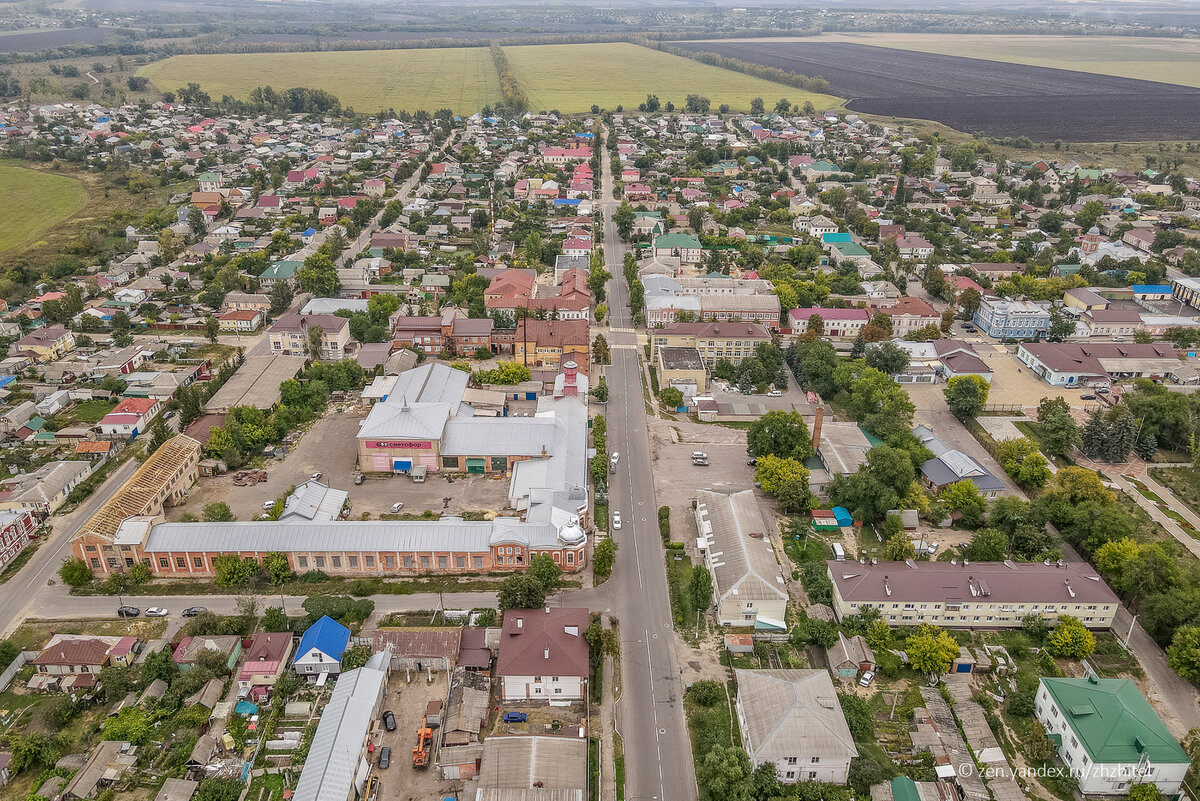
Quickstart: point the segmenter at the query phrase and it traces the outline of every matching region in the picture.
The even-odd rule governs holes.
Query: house
[[[0,510],[28,510],[38,515],[47,515],[59,508],[73,489],[91,474],[92,465],[85,461],[53,461],[44,464],[31,473],[18,474],[0,482]]]
[[[476,793],[469,796],[475,801],[514,801],[520,799],[554,801],[581,801],[587,794],[588,781],[586,743],[581,738],[546,735],[524,736],[494,736],[483,739]]]
[[[847,421],[824,421],[824,409],[818,407],[816,419],[813,424],[813,434],[816,454],[829,476],[847,476],[857,472],[867,462],[867,452],[873,447],[871,442],[856,423]]]
[[[973,317],[973,323],[990,336],[1003,339],[1037,339],[1050,328],[1050,314],[1047,308],[1031,301],[1011,300],[985,294]]]
[[[186,672],[192,669],[206,652],[213,652],[225,657],[224,662],[226,669],[232,670],[242,652],[242,642],[240,637],[223,635],[210,635],[212,636],[183,637],[173,650],[173,660],[181,672]]]
[[[270,345],[273,353],[287,355],[310,355],[309,343],[310,331],[314,328],[321,329],[321,344],[318,358],[323,360],[340,361],[345,355],[350,338],[348,318],[331,315],[311,315],[285,314],[278,318],[268,331]]]
[[[323,616],[304,632],[296,650],[296,656],[293,662],[293,669],[300,675],[323,683],[328,675],[337,675],[340,671],[341,659],[348,647],[350,635],[348,628],[327,616]]]
[[[855,679],[860,672],[875,670],[875,660],[873,651],[862,635],[855,635],[848,638],[839,630],[838,641],[826,650],[826,654],[830,672],[836,678]]]
[[[238,674],[239,693],[244,690],[253,696],[255,688],[268,688],[273,685],[286,668],[292,650],[293,638],[290,632],[277,633],[267,633],[255,634],[247,651]]]
[[[791,309],[788,314],[789,323],[793,333],[797,335],[807,333],[812,316],[818,316],[823,322],[822,336],[839,339],[854,339],[869,322],[871,314],[865,309],[852,309],[810,307]]]
[[[699,352],[706,368],[710,370],[720,359],[726,359],[736,365],[744,358],[753,356],[758,343],[771,341],[772,335],[766,327],[755,323],[676,322],[650,332],[652,362],[657,359],[657,349],[664,347],[693,348]]]
[[[219,330],[226,332],[255,332],[265,323],[266,315],[263,310],[246,309],[244,310],[234,310],[222,313],[216,316],[219,324]]]
[[[146,431],[150,422],[162,409],[163,405],[161,401],[151,398],[132,398],[124,398],[113,410],[100,420],[98,426],[101,436],[119,438],[131,438]]]
[[[972,457],[958,450],[948,450],[922,464],[921,471],[923,481],[928,488],[937,493],[960,481],[969,480],[974,484],[984,498],[992,500],[999,496],[1005,489],[1005,484],[991,473]]]
[[[268,290],[276,283],[284,283],[295,286],[297,272],[303,265],[302,261],[288,260],[282,260],[269,265],[258,277],[260,286]]]
[[[1120,602],[1094,568],[1083,562],[989,562],[953,563],[940,561],[854,562],[828,560],[827,569],[833,584],[831,604],[839,621],[870,607],[878,610],[881,618],[893,626],[929,623],[946,628],[981,629],[1020,627],[1025,616],[1038,615],[1053,623],[1061,614],[1076,616],[1088,629],[1109,630]]]
[[[847,783],[851,761],[858,753],[828,672],[821,670],[778,669],[774,670],[734,670],[738,690],[735,705],[744,747],[754,768],[767,763],[774,764],[778,780],[788,784],[809,781],[843,785]]]
[[[678,259],[681,264],[687,264],[696,265],[700,264],[702,256],[702,246],[700,240],[691,234],[680,233],[658,235],[653,242],[653,256],[658,259]]]
[[[882,311],[892,320],[892,332],[893,336],[902,338],[907,334],[929,326],[939,326],[941,322],[941,314],[935,311],[929,303],[922,299],[910,296],[904,296],[897,299],[894,305]]]
[[[1077,781],[1079,792],[1088,795],[1127,795],[1133,786],[1144,783],[1154,785],[1163,796],[1172,797],[1181,792],[1183,780],[1189,768],[1189,757],[1133,682],[1127,678],[1102,679],[1090,672],[1086,678],[1041,678],[1035,698],[1035,715],[1054,744],[1057,755]]]
[[[589,673],[589,646],[583,635],[590,623],[588,609],[546,607],[545,609],[509,610],[504,617],[496,674],[501,684],[500,696],[503,701],[575,701],[583,698],[585,680]]]
[[[373,745],[371,738],[383,709],[389,666],[389,656],[386,652],[374,654],[362,668],[348,671],[340,678],[323,710],[298,782],[291,801],[350,801],[365,796],[365,785],[371,769]]]
[[[199,786],[199,781],[167,778],[153,801],[190,801]]]
[[[767,630],[786,630],[785,612],[788,596],[778,561],[772,546],[767,522],[763,516],[753,490],[746,490],[730,494],[701,489],[697,494],[695,514],[698,533],[697,545],[712,576],[713,594],[718,620],[722,625],[747,626]]]
[[[450,628],[421,628],[381,629],[376,631],[372,646],[373,652],[386,651],[390,652],[393,670],[421,672],[448,671],[453,668],[460,649],[460,627]]]
[[[122,741],[109,740],[99,742],[92,750],[86,763],[71,779],[63,789],[60,799],[64,801],[95,798],[99,789],[111,787],[118,781],[125,772],[133,768],[137,761],[137,747]]]
[[[1082,343],[1022,343],[1017,349],[1017,358],[1051,386],[1109,386],[1113,381],[1134,378],[1160,379],[1167,377],[1182,365],[1173,347],[1166,343],[1143,344],[1139,343],[1089,342]]]
[[[50,326],[33,331],[15,342],[11,349],[14,354],[27,353],[39,363],[54,361],[63,357],[75,348],[75,337],[73,332],[63,327]]]
[[[0,571],[10,564],[23,549],[28,545],[31,536],[37,528],[38,522],[33,510],[28,508],[16,510],[0,510]]]
[[[68,686],[82,688],[94,686],[101,670],[109,664],[109,654],[113,644],[100,638],[58,635],[52,639],[42,651],[31,661],[38,677],[43,676],[61,677],[68,676],[75,677]],[[57,685],[66,689],[63,684]]]

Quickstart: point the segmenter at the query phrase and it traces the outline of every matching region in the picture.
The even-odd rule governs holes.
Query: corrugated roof
[[[455,518],[433,521],[373,521],[297,522],[284,525],[275,521],[256,521],[221,523],[161,523],[152,528],[144,548],[145,553],[172,552],[325,552],[329,550],[375,552],[400,551],[487,551],[494,521],[465,521]]]
[[[735,676],[738,687],[738,704],[744,714],[744,735],[748,743],[751,759],[755,763],[799,756],[802,763],[808,763],[812,757],[835,761],[856,757],[858,752],[841,709],[831,678],[826,670],[735,670]]]
[[[448,422],[444,428],[440,454],[452,456],[491,455],[542,457],[550,454],[555,445],[556,433],[556,422],[554,417],[512,418],[482,417],[478,418],[456,418]]]
[[[788,599],[778,562],[767,534],[767,527],[752,491],[747,490],[729,495],[708,490],[699,490],[696,511],[700,536],[708,538],[708,560],[718,596],[723,599],[735,593],[739,599],[756,600]],[[752,532],[763,535],[761,539],[751,537]]]
[[[1152,763],[1189,763],[1189,757],[1130,679],[1102,679],[1042,678],[1041,682],[1065,716],[1065,721],[1077,735],[1095,764],[1136,764],[1144,753]]]

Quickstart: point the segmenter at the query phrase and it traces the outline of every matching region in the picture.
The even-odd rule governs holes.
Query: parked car
[[[875,677],[875,671],[868,670],[863,673],[859,680],[859,685],[863,687],[869,687]]]
[[[146,617],[165,617],[169,614],[167,608],[157,607],[151,607],[146,609]]]
[[[404,505],[402,501],[397,501],[391,506],[390,510],[392,514],[399,513],[402,509]]]
[[[138,617],[140,614],[140,608],[129,606],[120,606],[117,611],[118,616],[125,618]]]
[[[772,390],[767,393],[768,397],[782,397],[783,394],[781,390]]]
[[[613,522],[613,528],[617,530],[621,529],[622,524],[620,512],[614,510],[612,524]]]
[[[396,721],[393,713],[390,709],[383,713],[382,720],[387,731],[395,731],[397,727]]]
[[[141,640],[137,640],[132,647],[132,652],[136,655],[140,655],[144,650],[146,645],[145,641]]]
[[[321,479],[323,473],[319,471],[314,473],[310,476],[310,480],[316,481]]]
[[[195,617],[207,611],[206,607],[198,606],[194,606],[185,609],[182,613],[182,617],[188,618]]]
[[[354,485],[362,485],[364,478],[363,474],[359,473],[354,476]]]
[[[272,510],[275,504],[274,500],[264,502],[262,507],[264,511],[268,511]]]
[[[1110,393],[1110,388],[1106,387],[1099,387],[1094,391],[1099,395],[1106,395]]]
[[[390,765],[391,748],[388,746],[383,746],[380,751],[380,754],[378,764],[379,769],[387,769]]]
[[[1095,400],[1097,395],[1092,394],[1084,394],[1080,396],[1080,400]]]
[[[504,713],[502,719],[504,723],[523,723],[527,722],[527,714],[523,712],[510,711]]]

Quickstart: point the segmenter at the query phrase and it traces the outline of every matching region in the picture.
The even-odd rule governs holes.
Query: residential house
[[[298,645],[292,667],[300,676],[323,683],[330,674],[336,676],[340,671],[341,659],[348,647],[350,635],[349,629],[328,616],[323,616],[304,632]]]
[[[997,498],[1005,488],[1004,482],[992,474],[972,457],[958,450],[948,450],[922,464],[921,472],[923,481],[928,488],[937,493],[960,481],[971,481],[983,497],[989,500]]]
[[[293,638],[290,632],[268,632],[255,635],[246,651],[238,676],[239,691],[244,690],[253,697],[261,697],[269,693],[269,687],[273,686],[285,670],[292,652]]]
[[[771,543],[768,526],[752,489],[730,494],[701,489],[697,494],[695,515],[698,533],[697,546],[704,555],[705,563],[712,576],[713,594],[718,620],[722,625],[747,626],[767,630],[787,630],[785,613],[788,596],[778,560]]]
[[[276,283],[285,283],[294,287],[296,281],[296,273],[303,265],[302,261],[290,260],[282,260],[269,265],[258,277],[260,286],[269,290]]]
[[[929,303],[919,298],[908,296],[904,296],[897,299],[894,305],[882,311],[892,320],[892,336],[902,338],[907,334],[929,326],[939,326],[941,322],[941,314],[935,311]]]
[[[110,663],[109,653],[114,644],[103,639],[80,636],[56,635],[31,662],[34,666],[35,676],[31,683],[39,689],[85,689],[95,686],[100,671]]]
[[[777,779],[788,784],[809,781],[841,785],[847,784],[851,761],[858,753],[829,674],[823,670],[774,669],[770,670],[738,670],[733,671],[738,689],[735,706],[743,744],[753,768],[767,763],[775,765]]]
[[[811,317],[815,315],[823,321],[822,336],[837,339],[854,339],[869,322],[871,314],[865,309],[852,309],[810,307],[793,309],[787,314],[793,334],[799,335],[807,332]]]
[[[699,265],[702,258],[702,247],[699,239],[691,234],[681,233],[659,235],[653,241],[653,254],[656,259],[678,259],[681,264]]]
[[[146,431],[150,422],[163,408],[162,402],[152,398],[129,397],[124,399],[108,414],[100,420],[98,427],[101,435],[114,438],[131,438]]]
[[[269,339],[273,353],[287,355],[310,355],[309,346],[310,332],[315,326],[321,329],[321,345],[318,358],[323,360],[340,361],[346,354],[346,348],[350,340],[349,319],[332,315],[311,315],[285,314],[276,320],[269,330]]]
[[[265,323],[266,317],[265,312],[258,310],[235,310],[222,313],[216,316],[220,331],[240,333],[257,331]]]
[[[393,351],[408,348],[428,354],[437,354],[446,348],[446,339],[441,316],[398,316],[393,318],[395,326],[392,345]]]
[[[12,352],[16,354],[24,353],[31,356],[35,361],[41,363],[53,361],[60,359],[75,348],[75,337],[73,332],[63,327],[50,326],[37,329],[16,341],[12,347]]]
[[[63,789],[59,798],[63,801],[71,801],[94,798],[101,789],[111,787],[117,783],[124,774],[137,764],[137,747],[127,742],[112,740],[106,740],[100,742],[93,748],[85,765],[77,771]]]
[[[0,481],[0,510],[28,510],[42,516],[48,515],[59,508],[73,489],[91,474],[92,465],[85,461],[52,461],[44,464],[31,473],[19,474]]]
[[[1138,311],[1129,309],[1099,309],[1084,312],[1081,318],[1088,327],[1090,336],[1130,337],[1137,331],[1142,329],[1142,317]]]
[[[271,304],[270,298],[267,294],[257,293],[230,292],[226,294],[222,302],[221,311],[225,312],[236,311],[260,311],[267,314]]]
[[[0,571],[7,567],[28,544],[38,525],[38,519],[35,515],[33,510],[28,508],[16,510],[0,510]]]
[[[496,673],[501,684],[500,697],[504,702],[527,701],[570,701],[582,699],[589,670],[589,646],[583,635],[591,622],[588,609],[544,607],[544,609],[508,610],[504,617]]]
[[[1163,797],[1173,797],[1180,793],[1190,762],[1187,754],[1133,682],[1127,678],[1100,678],[1089,672],[1085,678],[1041,678],[1035,698],[1035,715],[1054,744],[1057,755],[1077,782],[1081,794],[1125,796],[1137,784],[1152,784]]]
[[[223,635],[212,635],[208,636],[184,637],[175,646],[172,657],[180,672],[187,672],[194,668],[204,653],[211,652],[222,655],[226,669],[232,671],[242,652],[242,642],[240,637]]]

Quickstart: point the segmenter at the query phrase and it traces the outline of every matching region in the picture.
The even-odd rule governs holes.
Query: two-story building
[[[346,355],[346,348],[350,340],[349,319],[333,315],[309,315],[287,314],[280,317],[269,330],[269,341],[273,353],[287,355],[310,355],[310,340],[311,332],[315,327],[321,330],[321,343],[319,353],[315,355],[321,360],[339,361]]]
[[[507,703],[526,701],[544,702],[581,700],[585,689],[585,681],[589,674],[589,647],[584,635],[590,623],[590,615],[588,609],[546,607],[537,609],[513,609],[506,612],[502,629],[496,673],[501,685],[500,696]]]
[[[1049,309],[1032,301],[1014,300],[992,296],[984,296],[973,317],[973,323],[990,336],[1002,339],[1037,339],[1049,329],[1050,315]]]
[[[710,370],[720,359],[726,359],[736,365],[744,358],[754,356],[757,344],[770,342],[772,338],[770,331],[764,326],[754,323],[676,322],[650,332],[652,360],[656,360],[657,349],[664,347],[692,348],[699,352],[706,368]]]

